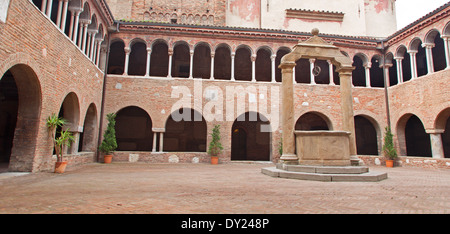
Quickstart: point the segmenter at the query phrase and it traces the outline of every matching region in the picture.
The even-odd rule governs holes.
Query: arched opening
[[[445,158],[450,158],[450,108],[447,108],[439,113],[436,119],[435,124],[435,129],[439,131],[443,131],[443,133],[441,133],[441,138],[443,147],[444,155]]]
[[[197,45],[194,50],[193,63],[193,77],[198,78],[209,79],[211,75],[211,51],[210,47],[206,44],[204,43],[200,43],[202,44]]]
[[[80,133],[80,137],[79,142],[80,142],[78,150],[80,152],[94,152],[96,149],[96,136],[98,131],[97,124],[97,111],[95,105],[95,104],[92,103],[87,110],[84,121],[83,128],[83,132]]]
[[[408,156],[412,156],[431,157],[431,144],[429,135],[425,131],[424,127],[420,119],[416,115],[411,115],[407,121],[405,126],[404,131],[406,146],[406,153]]]
[[[308,84],[311,83],[310,61],[308,59],[304,59],[302,58],[296,61],[295,72],[295,79],[297,83],[304,83]]]
[[[286,48],[282,47],[284,48],[280,48],[277,52],[275,60],[275,78],[276,82],[282,82],[282,76],[281,69],[279,68],[280,62],[281,64],[281,59],[282,57],[290,52],[290,49],[288,48]]]
[[[163,77],[167,77],[168,75],[168,69],[169,59],[168,48],[167,44],[163,41],[157,41],[153,44],[152,49],[150,63],[150,76]]]
[[[152,121],[150,117],[145,110],[135,106],[130,106],[124,108],[117,112],[116,121],[116,139],[118,146],[117,151],[151,151],[152,149],[153,136],[152,129]]]
[[[412,76],[411,75],[411,67],[410,56],[407,52],[406,46],[402,45],[397,49],[396,56],[396,57],[401,58],[401,62],[403,82],[410,80]]]
[[[330,83],[329,66],[328,62],[324,60],[315,59],[315,67],[319,67],[320,69],[320,71],[318,75],[314,76],[315,82],[317,84],[328,84]]]
[[[56,139],[58,137],[61,130],[67,130],[73,134],[75,141],[70,144],[70,146],[65,149],[65,154],[72,154],[78,152],[79,136],[79,132],[78,128],[79,124],[80,112],[79,99],[75,93],[72,92],[67,95],[62,103],[61,107],[59,111],[59,117],[63,118],[67,121],[65,125],[61,128],[61,127],[58,128],[55,135]]]
[[[384,87],[384,81],[383,70],[380,66],[381,64],[381,60],[380,56],[376,55],[374,55],[371,60],[370,77],[371,88],[372,87]]]
[[[189,47],[187,43],[181,42],[180,43],[176,43],[173,54],[172,59],[172,74],[171,72],[172,77],[188,78],[190,73],[190,54]]]
[[[128,73],[129,75],[144,76],[146,72],[147,60],[147,55],[146,44],[143,42],[139,41],[132,43],[129,58]]]
[[[207,148],[206,142],[207,138],[207,125],[205,120],[202,115],[198,112],[192,109],[188,108],[184,108],[173,112],[169,117],[166,123],[165,131],[164,136],[164,152],[206,152]]]
[[[422,46],[422,42],[420,39],[416,38],[411,43],[410,50],[413,51],[417,51],[416,58],[417,72],[417,76],[419,77],[427,74],[428,69],[427,68],[427,62],[425,49]]]
[[[0,82],[0,171],[31,171],[36,144],[40,120],[41,96],[40,84],[36,75],[32,69],[26,65],[20,64],[12,67],[2,75]]]
[[[260,48],[257,52],[257,55],[255,63],[255,77],[257,81],[261,81],[270,82],[271,80],[271,75],[272,71],[271,67],[271,52],[268,48],[262,47],[264,48]]]
[[[378,155],[378,143],[377,130],[375,126],[372,122],[374,120],[370,120],[363,116],[359,115],[354,117],[355,125],[355,132],[357,152],[358,155]]]
[[[306,131],[328,130],[331,130],[332,128],[330,120],[324,115],[318,112],[308,112],[299,117],[299,118],[296,122],[295,126],[295,130]]]
[[[444,42],[440,34],[437,30],[433,30],[427,34],[425,41],[430,44],[434,45],[432,49],[432,55],[434,71],[438,71],[442,70],[446,68],[446,64],[445,49]]]
[[[216,49],[214,59],[214,79],[229,80],[231,79],[231,52],[230,47],[224,44],[220,44]]]
[[[355,68],[352,73],[352,82],[354,86],[361,86],[365,87],[366,85],[366,74],[364,64],[367,63],[367,60],[363,55],[359,54],[358,54],[353,57],[353,62],[352,66],[356,67]],[[365,60],[365,61],[363,60],[364,58]]]
[[[246,112],[238,117],[234,122],[232,127],[231,160],[241,160],[264,161],[270,161],[271,149],[271,133],[263,131],[261,127],[271,123],[265,117],[258,113],[254,112]]]
[[[388,67],[389,81],[389,86],[393,86],[398,84],[397,67],[396,63],[394,61],[392,52],[385,55],[385,63]]]
[[[246,46],[241,46],[243,47],[239,47],[236,51],[235,58],[235,80],[251,81],[252,77],[252,71],[251,50]]]
[[[108,74],[113,74],[122,75],[124,72],[125,54],[123,41],[116,41],[111,44],[110,49],[108,63]]]
[[[0,172],[7,169],[9,164],[13,142],[16,125],[18,110],[19,99],[18,90],[13,76],[11,72],[7,71],[3,76],[0,82]]]

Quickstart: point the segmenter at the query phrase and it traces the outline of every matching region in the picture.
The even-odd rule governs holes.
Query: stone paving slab
[[[138,163],[120,163],[104,164],[94,163],[68,169],[65,174],[56,174],[48,172],[42,172],[0,179],[0,214],[59,214],[63,213],[78,214],[192,214],[377,214],[381,213],[400,214],[450,214],[450,170],[440,169],[369,167],[372,170],[389,173],[389,178],[378,182],[343,182],[335,183],[274,178],[261,173],[262,168],[268,167],[268,164],[256,164],[234,163],[214,165],[204,164],[160,164]]]

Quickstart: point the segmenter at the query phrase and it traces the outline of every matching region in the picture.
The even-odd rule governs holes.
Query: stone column
[[[124,71],[123,75],[128,75],[129,59],[129,57],[131,50],[129,47],[126,47],[124,48],[125,52],[125,58]]]
[[[231,81],[235,81],[234,71],[235,69],[235,52],[232,52],[231,55]]]
[[[53,0],[48,0],[47,3],[47,9],[46,14],[48,18],[51,18],[51,13],[53,2]]]
[[[382,66],[384,74],[385,79],[384,83],[385,87],[389,87],[391,86],[390,83],[389,68],[393,66],[392,64],[387,64]]]
[[[329,65],[329,84],[331,85],[335,85],[334,80],[334,74],[333,65],[330,60],[327,60],[327,62]]]
[[[394,58],[396,61],[397,66],[397,70],[398,84],[403,83],[403,72],[402,63],[403,57],[394,57]]]
[[[309,59],[310,65],[310,83],[311,85],[315,85],[316,84],[315,79],[315,75],[314,77],[313,71],[314,67],[315,59]]]
[[[350,132],[349,140],[350,154],[350,160],[358,160],[357,158],[355,134],[354,121],[353,105],[352,88],[352,79],[351,81],[352,74],[352,70],[348,69],[341,69],[339,72],[340,79],[341,101],[343,128],[344,131]]]
[[[214,80],[214,65],[215,59],[214,61],[215,53],[213,52],[211,52],[211,62],[210,75],[210,79],[213,80]]]
[[[281,162],[287,164],[298,164],[298,158],[295,152],[295,138],[294,131],[295,127],[294,112],[294,104],[293,77],[293,70],[295,67],[295,62],[282,64],[279,66],[282,70],[282,117],[281,121],[282,127],[282,140],[283,150],[282,154],[280,158]]]
[[[444,46],[446,61],[446,69],[449,69],[450,67],[450,53],[449,48],[450,50],[449,41],[450,36],[442,36],[442,37],[444,41]]]
[[[252,77],[251,82],[256,82],[256,71],[255,67],[256,55],[251,55],[252,69]]]
[[[276,68],[275,63],[276,55],[271,55],[271,82],[274,83],[276,82]]]
[[[41,11],[42,12],[45,14],[46,13],[46,9],[48,0],[42,0]]]
[[[157,138],[157,132],[154,132],[153,135],[153,141],[152,152],[156,152]]]
[[[160,144],[159,148],[160,146],[159,151],[160,152],[162,153],[163,151],[163,147],[164,137],[163,139],[164,135],[164,132],[160,132]]]
[[[432,157],[435,158],[445,158],[444,153],[442,139],[441,134],[444,133],[444,130],[434,129],[427,129],[426,132],[427,133],[430,135],[430,140],[432,153]]]
[[[432,48],[436,45],[433,43],[423,43],[422,46],[423,47],[425,48],[426,54],[427,66],[428,74],[429,74],[434,72],[434,66],[433,61]]]
[[[96,39],[96,44],[97,48],[96,46],[97,49],[95,59],[95,64],[99,67],[100,58],[101,48],[101,43],[104,41],[101,39]]]
[[[94,31],[91,33],[91,37],[90,50],[88,54],[89,54],[88,56],[93,62],[94,60],[94,53],[95,41],[96,31]]]
[[[62,0],[64,1],[62,15],[61,23],[61,27],[60,27],[63,33],[65,32],[66,22],[67,15],[68,9],[67,11],[68,7],[68,1],[70,0]]]
[[[193,77],[193,62],[194,50],[190,50],[190,65],[189,78],[192,79]]]
[[[366,87],[371,87],[370,74],[371,62],[369,62],[364,65],[365,71]]]
[[[57,15],[56,24],[59,29],[61,25],[61,19],[63,4],[63,0],[58,0],[58,8]]]
[[[149,77],[150,75],[150,70],[151,54],[152,50],[151,48],[147,48],[147,55],[146,70],[145,77]]]
[[[83,21],[85,20],[79,22],[79,28],[78,32],[79,30],[78,41],[77,45],[81,51],[82,49],[82,42],[83,38],[82,40],[84,26],[85,22]],[[74,39],[75,41],[76,37],[74,34]]]
[[[88,23],[85,23],[83,26],[83,36],[82,49],[83,53],[87,54],[86,53],[87,39],[87,33]]]
[[[80,19],[80,12],[82,11],[74,11],[75,17],[75,23],[70,25],[71,29],[71,30],[73,33],[70,37],[75,44],[77,42],[78,28],[78,23]]]
[[[168,52],[169,56],[169,60],[168,73],[168,78],[172,78],[172,60],[173,50],[171,49],[170,48]]]
[[[416,61],[416,55],[418,51],[408,51],[408,54],[409,52],[411,59],[410,57],[411,67],[411,74],[412,78],[410,79],[417,78],[417,74]]]

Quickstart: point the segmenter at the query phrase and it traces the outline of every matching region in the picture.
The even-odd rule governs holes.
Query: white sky
[[[448,0],[396,0],[397,18],[397,29],[400,29],[404,27],[418,19],[434,10],[448,2]]]

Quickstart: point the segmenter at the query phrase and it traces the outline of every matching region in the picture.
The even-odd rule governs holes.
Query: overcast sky
[[[404,27],[425,15],[450,1],[446,0],[396,0],[397,16],[397,28],[400,29]]]

